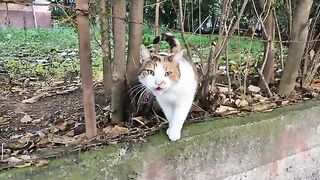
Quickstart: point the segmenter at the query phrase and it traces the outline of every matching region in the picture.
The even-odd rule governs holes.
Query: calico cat
[[[161,41],[166,41],[170,45],[170,49],[169,53],[164,53],[154,54],[150,53],[146,47],[142,44],[140,48],[140,60],[142,64],[138,78],[141,84],[147,88],[155,97],[166,117],[169,123],[169,127],[166,132],[170,140],[173,141],[180,139],[182,126],[187,117],[189,111],[192,105],[196,91],[198,78],[196,71],[192,62],[188,60],[184,57],[184,51],[180,49],[180,42],[170,34],[163,34],[154,39],[154,43],[158,43]]]

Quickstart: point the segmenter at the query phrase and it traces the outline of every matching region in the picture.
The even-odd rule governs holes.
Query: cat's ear
[[[140,46],[140,63],[142,63],[146,61],[150,60],[151,55],[148,49],[142,44]]]
[[[172,60],[174,63],[179,63],[183,58],[184,50],[182,50],[178,52],[173,55]]]

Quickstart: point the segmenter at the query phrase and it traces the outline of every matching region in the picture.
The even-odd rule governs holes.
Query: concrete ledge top
[[[112,146],[108,146],[102,149],[69,156],[51,161],[47,166],[38,168],[34,167],[8,170],[0,173],[0,179],[41,179],[70,179],[148,179],[152,180],[163,179],[200,179],[255,179],[292,178],[303,178],[320,177],[320,154],[320,100],[313,100],[293,106],[279,108],[267,113],[253,113],[244,117],[220,118],[205,118],[204,122],[200,123],[186,124],[182,133],[182,139],[176,142],[170,142],[163,131],[147,138],[145,142],[130,144],[126,143]]]

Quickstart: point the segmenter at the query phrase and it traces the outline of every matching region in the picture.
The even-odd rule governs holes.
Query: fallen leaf
[[[289,104],[290,101],[286,100],[285,100],[281,102],[281,106],[282,104],[283,106]]]
[[[18,163],[20,164],[13,166],[17,168],[21,168],[30,167],[32,164],[32,162],[27,162],[23,163]]]
[[[11,154],[11,150],[9,149],[0,149],[0,153],[5,155],[6,153],[7,155]],[[3,143],[2,145],[4,145]],[[2,159],[3,159],[3,158],[2,157]]]
[[[5,124],[9,123],[9,119],[2,117],[0,117],[0,124]]]
[[[261,89],[261,88],[256,86],[250,85],[248,88],[249,91],[252,92],[256,93],[260,91]]]
[[[30,82],[30,78],[26,78],[23,83],[23,86],[24,88],[28,86]]]
[[[217,87],[219,91],[219,92],[224,93],[229,93],[229,88],[227,87]],[[234,90],[230,89],[230,93],[231,92]]]
[[[14,92],[22,92],[23,90],[24,89],[18,86],[15,86],[11,88],[11,91]]]
[[[48,162],[50,161],[46,160],[41,159],[40,161],[39,159],[35,165],[37,167],[41,167],[47,164],[48,164]]]
[[[18,157],[20,158],[19,159],[26,160],[35,159],[31,157],[32,156],[26,155],[22,155]]]
[[[71,144],[79,144],[83,138],[82,136],[75,137],[71,137],[64,135],[62,136],[53,136],[52,141],[53,143],[58,144],[68,145]]]
[[[67,89],[68,90],[57,91],[56,94],[60,95],[70,93],[78,89],[78,87],[72,86]]]
[[[32,123],[35,124],[39,123],[43,120],[40,118],[33,120]]]
[[[66,130],[67,124],[67,122],[62,122],[60,121],[59,123],[55,123],[54,126],[61,131],[62,131]]]
[[[235,102],[236,106],[239,107],[244,107],[249,105],[248,101],[239,99],[238,98]]]
[[[37,95],[31,98],[23,100],[22,103],[26,103],[31,104],[36,102],[41,98],[46,97],[48,94],[48,92],[44,92],[42,93]]]
[[[59,80],[61,79],[57,80],[56,80],[52,82],[51,86],[57,86],[62,85],[66,82],[63,80]]]
[[[10,164],[14,164],[22,162],[22,159],[21,159],[14,157],[9,157],[9,158],[2,160],[2,162],[6,162]]]
[[[10,139],[15,139],[19,138],[23,136],[22,134],[16,134],[11,136],[10,135]]]
[[[10,149],[13,150],[18,150],[29,147],[31,144],[32,146],[32,140],[31,142],[30,137],[26,136],[21,136],[21,137],[17,139],[13,139],[9,142],[6,143],[5,146]]]
[[[253,100],[261,102],[266,102],[264,101],[268,100],[268,98],[263,96],[260,94],[255,94],[253,98]]]
[[[218,91],[213,97],[214,98],[209,100],[212,102],[218,104],[224,104],[226,100],[227,96],[226,98],[226,95]]]
[[[117,125],[113,126],[115,127],[108,126],[105,128],[103,130],[104,133],[109,135],[113,137],[123,134],[125,134],[129,133],[129,129],[125,127],[121,127]]]
[[[225,116],[237,113],[240,111],[232,107],[226,106],[221,105],[220,107],[216,109],[214,113],[221,116]]]
[[[256,103],[258,104],[253,104],[252,107],[253,109],[251,110],[256,111],[269,111],[273,110],[273,108],[277,105],[274,103]]]
[[[31,119],[30,115],[26,114],[25,115],[20,121],[22,123],[28,123],[32,121],[32,117]]]

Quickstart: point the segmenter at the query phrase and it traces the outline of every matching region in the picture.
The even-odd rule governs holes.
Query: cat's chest
[[[162,96],[158,96],[155,98],[159,101],[165,102],[166,103],[173,104],[179,100],[179,96],[177,92],[173,91],[171,92],[167,92],[161,95]]]

